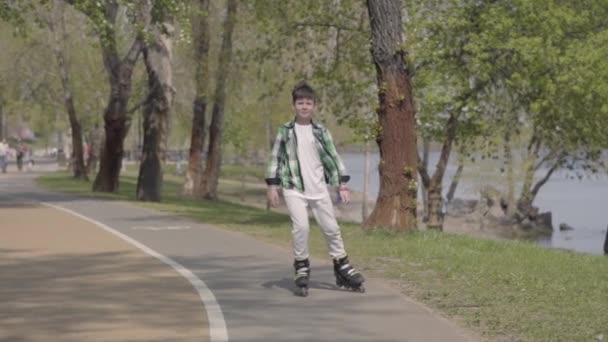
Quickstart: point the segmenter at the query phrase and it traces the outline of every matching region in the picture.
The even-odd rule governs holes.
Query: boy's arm
[[[276,136],[273,146],[270,159],[267,168],[265,175],[265,180],[268,186],[276,186],[280,185],[280,152],[282,143],[282,139],[281,128]]]
[[[326,129],[326,141],[328,149],[335,159],[340,177],[340,184],[346,184],[350,180],[350,176],[349,176],[345,166],[335,147],[332,136],[329,130]]]

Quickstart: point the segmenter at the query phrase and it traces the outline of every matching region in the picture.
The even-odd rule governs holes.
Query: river
[[[608,221],[608,178],[606,174],[587,176],[579,179],[566,172],[558,171],[552,175],[550,179],[541,189],[534,203],[542,211],[552,211],[554,231],[550,238],[544,238],[538,241],[539,245],[546,247],[567,249],[585,253],[598,254],[603,254],[603,247]],[[495,185],[500,179],[498,167],[490,168],[485,165],[465,167],[464,176],[456,192],[455,197],[478,199],[478,189],[485,184]],[[342,153],[341,155],[352,178],[348,185],[355,191],[363,191],[364,155],[361,153]],[[369,184],[370,198],[376,198],[379,186],[379,180],[377,169],[379,158],[378,153],[372,153],[370,160],[370,175]],[[447,168],[444,180],[444,196],[456,168],[451,164]],[[565,231],[560,231],[559,226],[562,222],[572,226],[575,230]],[[438,152],[430,153],[430,165],[434,166],[438,157]]]

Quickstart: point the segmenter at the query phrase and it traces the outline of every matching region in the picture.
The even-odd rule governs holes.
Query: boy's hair
[[[297,83],[292,92],[292,102],[295,104],[296,100],[304,98],[313,100],[316,104],[317,100],[316,94],[314,90],[309,84],[304,81],[300,81],[302,82]]]

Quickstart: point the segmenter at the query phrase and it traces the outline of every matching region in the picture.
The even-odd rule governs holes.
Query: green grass
[[[258,181],[262,183],[264,182],[264,169],[259,167],[249,166],[242,166],[234,164],[223,164],[221,170],[220,175],[223,179],[240,180],[241,176],[245,176],[247,181]],[[168,163],[164,165],[164,171],[166,175],[175,175],[176,171],[176,163]],[[126,166],[126,172],[137,174],[139,167],[137,164],[130,164]],[[183,168],[187,168],[187,164],[183,164]]]
[[[476,239],[472,237],[433,232],[420,232],[403,234],[378,231],[364,232],[356,225],[342,223],[343,235],[347,249],[357,267],[370,274],[388,279],[406,293],[467,326],[489,340],[528,341],[591,341],[608,340],[608,256],[587,255],[544,249],[525,242],[502,242]],[[232,230],[240,231],[289,248],[290,228],[287,216],[226,202],[194,201],[178,197],[179,184],[168,180],[165,184],[163,203],[137,203],[145,206],[186,216]],[[50,189],[91,197],[90,184],[74,181],[63,174],[53,174],[39,178],[39,183]],[[122,177],[120,193],[102,197],[130,201],[134,199],[136,178]],[[318,229],[312,229],[310,242],[313,255],[326,258],[325,243]]]

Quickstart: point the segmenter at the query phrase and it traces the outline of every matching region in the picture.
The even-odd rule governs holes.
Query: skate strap
[[[345,271],[348,276],[352,276],[353,274],[357,273],[353,267],[349,264],[345,264],[340,267],[340,271]]]
[[[296,271],[297,274],[306,274],[309,270],[309,268],[307,267],[300,267],[302,268],[298,268]]]

